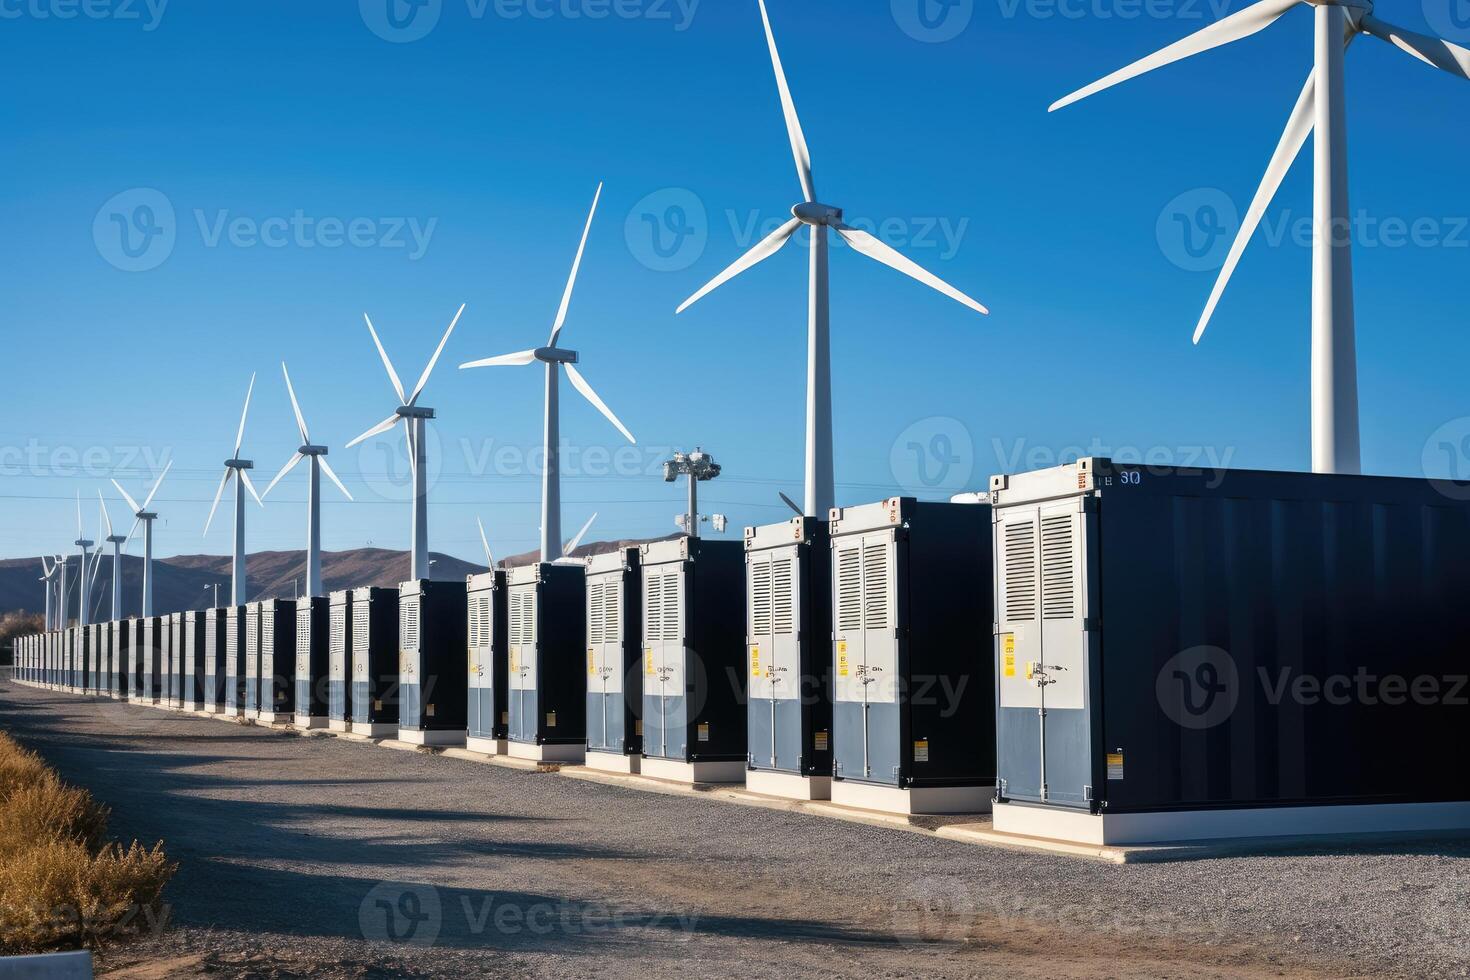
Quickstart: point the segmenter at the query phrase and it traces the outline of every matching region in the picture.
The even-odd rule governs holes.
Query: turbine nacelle
[[[254,469],[254,461],[236,458],[225,460],[224,465],[227,469],[242,470]]]
[[[396,410],[395,415],[400,418],[407,419],[419,418],[420,419],[435,419],[435,409],[418,406],[401,406]]]
[[[579,355],[577,351],[555,347],[543,347],[536,349],[533,353],[535,359],[547,363],[575,364],[579,362]]]
[[[1372,0],[1304,0],[1302,1],[1314,6],[1340,6],[1348,8],[1350,15],[1355,14],[1359,16],[1372,12],[1373,8]]]
[[[141,521],[151,521],[157,519],[159,513],[148,511],[140,511],[135,514],[136,518]]]
[[[125,536],[121,535],[111,535],[106,538],[106,542],[111,544],[118,545],[126,544],[129,539]]]
[[[329,454],[328,447],[308,444],[300,446],[297,452],[303,456],[324,456]]]
[[[791,212],[794,217],[806,224],[816,226],[834,226],[843,224],[843,213],[842,209],[814,202],[803,202],[792,207]]]
[[[79,539],[75,541],[73,545],[84,548],[91,548],[94,544],[93,540]]]

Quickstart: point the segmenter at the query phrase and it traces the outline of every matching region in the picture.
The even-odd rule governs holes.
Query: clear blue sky
[[[358,501],[326,488],[327,548],[408,546],[408,508],[387,471],[389,440],[362,452],[340,448],[395,406],[361,317],[372,317],[410,386],[460,302],[469,306],[423,401],[437,409],[431,547],[475,559],[481,514],[501,555],[537,541],[539,484],[524,453],[540,444],[541,374],[530,368],[458,372],[459,362],[545,343],[586,211],[598,180],[607,181],[564,343],[581,350],[586,375],[639,438],[639,456],[608,455],[623,444],[612,427],[564,386],[563,434],[586,464],[569,463],[564,521],[568,536],[594,509],[599,537],[671,531],[682,493],[655,476],[663,454],[700,443],[725,464],[707,508],[731,516],[731,527],[783,519],[778,490],[800,496],[805,359],[805,251],[798,244],[676,319],[674,307],[751,243],[752,230],[780,221],[799,195],[754,0],[433,0],[420,11],[394,0],[405,27],[387,20],[387,0],[243,3],[0,1],[0,332],[8,371],[0,391],[0,554],[9,557],[67,548],[81,492],[92,535],[98,490],[111,471],[144,492],[158,459],[176,462],[158,497],[160,555],[227,551],[228,511],[200,536],[251,371],[259,372],[244,454],[257,460],[261,489],[298,444],[278,362],[290,364],[315,439],[334,447],[331,459]],[[1245,209],[1311,62],[1311,14],[1297,9],[1258,37],[1162,71],[1048,117],[1057,97],[1206,23],[1219,13],[1207,1],[977,0],[924,28],[914,0],[770,0],[822,196],[993,309],[985,319],[849,251],[834,250],[832,316],[839,499],[853,504],[903,490],[941,496],[1079,449],[1304,469],[1308,465],[1309,250],[1291,232],[1310,213],[1310,161],[1303,157],[1266,220],[1277,241],[1253,243],[1202,347],[1189,338],[1214,277],[1185,251],[1169,209]],[[1470,399],[1464,393],[1470,87],[1366,37],[1349,52],[1352,205],[1368,217],[1356,256],[1365,465],[1373,473],[1445,475],[1453,462],[1469,474]],[[298,470],[247,525],[250,550],[302,547],[305,470]],[[1448,0],[1379,4],[1379,15],[1424,31],[1431,22],[1470,41]],[[130,259],[110,214],[166,233]],[[1392,240],[1394,220],[1428,222],[1417,244]]]

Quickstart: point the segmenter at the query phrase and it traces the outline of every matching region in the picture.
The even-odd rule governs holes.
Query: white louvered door
[[[1083,516],[1075,499],[1039,508],[1026,508],[1006,512],[997,528],[996,546],[1002,556],[997,592],[998,608],[997,669],[1001,707],[1041,707],[1042,692],[1033,674],[1042,666],[1059,669],[1047,669],[1046,706],[1077,709],[1083,706],[1085,636],[1083,632]]]

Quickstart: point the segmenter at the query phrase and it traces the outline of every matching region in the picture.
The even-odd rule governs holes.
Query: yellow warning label
[[[432,703],[427,705],[426,710],[426,715],[429,717],[434,717],[435,713],[435,707]]]
[[[846,678],[849,674],[849,667],[847,653],[847,641],[839,641],[836,645],[837,655],[837,662],[838,676]]]
[[[556,716],[555,712],[549,712],[546,716],[546,723],[548,727],[556,727]]]
[[[1035,666],[1034,662],[1027,662],[1025,668],[1025,676],[1027,680],[1032,680]]]
[[[645,654],[645,673],[650,676],[654,675],[655,671],[653,650],[648,648]]]
[[[710,723],[701,723],[698,727],[698,740],[701,742],[708,742],[710,738]]]
[[[761,677],[760,664],[760,648],[754,645],[751,649],[751,673],[753,677]]]
[[[643,723],[641,719],[635,721],[635,734],[639,736],[643,736]]]
[[[1107,778],[1110,780],[1122,780],[1124,777],[1124,754],[1120,751],[1107,754]]]
[[[1015,635],[1011,633],[1001,635],[1003,677],[1015,677]]]
[[[925,762],[929,761],[929,742],[926,740],[916,740],[914,743],[914,762]]]
[[[589,675],[596,675],[596,663],[595,650],[590,648],[587,650],[587,663]]]
[[[828,750],[829,733],[825,731],[820,731],[815,733],[814,740],[814,750],[820,752],[824,752]]]

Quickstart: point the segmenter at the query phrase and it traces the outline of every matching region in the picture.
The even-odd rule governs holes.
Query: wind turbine
[[[1347,170],[1346,112],[1344,52],[1359,33],[1377,37],[1433,67],[1470,80],[1470,51],[1447,41],[1398,28],[1374,16],[1372,0],[1311,0],[1315,19],[1314,64],[1197,325],[1193,339],[1197,345],[1244,250],[1308,135],[1314,133],[1314,188],[1311,381],[1313,471],[1320,473],[1360,473],[1361,465]],[[1258,33],[1304,0],[1262,0],[1099,80],[1052,104],[1051,112],[1149,71]]]
[[[55,588],[54,581],[58,568],[57,563],[49,562],[47,556],[41,555],[41,561],[44,575],[39,579],[45,584],[45,630],[50,633],[55,627],[56,612],[54,600],[55,596]]]
[[[488,570],[493,571],[495,567],[493,555],[483,523],[479,517],[476,518],[480,536],[484,550]]]
[[[215,496],[204,530],[206,537],[226,485],[232,477],[236,479],[234,497],[234,532],[231,603],[233,607],[247,603],[247,590],[246,557],[244,537],[244,492],[246,488],[262,508],[263,502],[248,474],[254,466],[253,461],[240,458],[241,445],[256,376],[253,372],[238,429],[232,457],[224,462],[225,470]]]
[[[681,313],[715,289],[777,253],[804,224],[811,227],[809,283],[805,491],[806,514],[824,517],[835,503],[831,392],[828,238],[829,227],[857,251],[924,284],[984,315],[990,312],[974,299],[934,276],[869,233],[843,223],[843,210],[817,202],[811,158],[779,55],[764,0],[758,1],[804,201],[792,207],[792,219],[740,258],[682,304],[676,312]]]
[[[466,307],[461,304],[411,394],[406,396],[400,379],[380,340],[368,315],[364,314],[365,321],[399,402],[399,406],[391,416],[347,444],[346,449],[390,430],[401,421],[404,427],[413,479],[413,500],[410,556],[411,560],[410,581],[417,581],[428,577],[430,567],[427,536],[427,482],[424,437],[426,420],[435,418],[435,411],[417,404],[435,366]]]
[[[79,549],[80,558],[79,565],[79,592],[78,625],[84,627],[88,625],[89,613],[88,605],[90,584],[88,574],[89,550],[95,542],[85,538],[84,534],[79,490],[77,491],[76,504],[78,538],[74,543]]]
[[[114,532],[101,490],[98,495],[100,513],[107,532],[105,541],[113,546],[112,553],[112,567],[111,598],[112,610],[111,621],[120,621],[122,616],[121,581],[121,553],[129,538]],[[92,573],[94,580],[101,563],[101,549],[99,546]]]
[[[308,539],[306,585],[306,596],[313,597],[323,595],[321,566],[320,476],[323,471],[337,486],[350,502],[353,498],[325,459],[329,449],[325,446],[313,445],[286,366],[283,361],[282,371],[295,415],[302,444],[268,486],[264,495],[268,496],[274,486],[303,459],[310,459],[308,494]]]
[[[170,459],[145,498],[143,504],[139,505],[115,479],[111,481],[133,510],[135,515],[135,523],[124,541],[129,540],[141,524],[143,528],[144,550],[142,576],[142,597],[139,615],[145,618],[153,616],[153,580],[152,563],[153,541],[153,523],[158,515],[148,509],[158,489],[173,463]]]
[[[563,546],[563,557],[557,559],[557,563],[582,565],[583,561],[570,557],[580,545],[583,539],[599,516],[595,511],[574,537]]]
[[[573,386],[632,443],[636,445],[636,439],[597,394],[575,366],[580,361],[578,352],[557,347],[556,343],[566,321],[570,302],[589,234],[603,187],[600,182],[588,216],[547,346],[460,364],[461,369],[497,366],[521,366],[540,361],[545,364],[544,449],[545,464],[542,483],[541,560],[550,564],[562,557],[560,479],[559,397],[560,370],[564,368]]]

